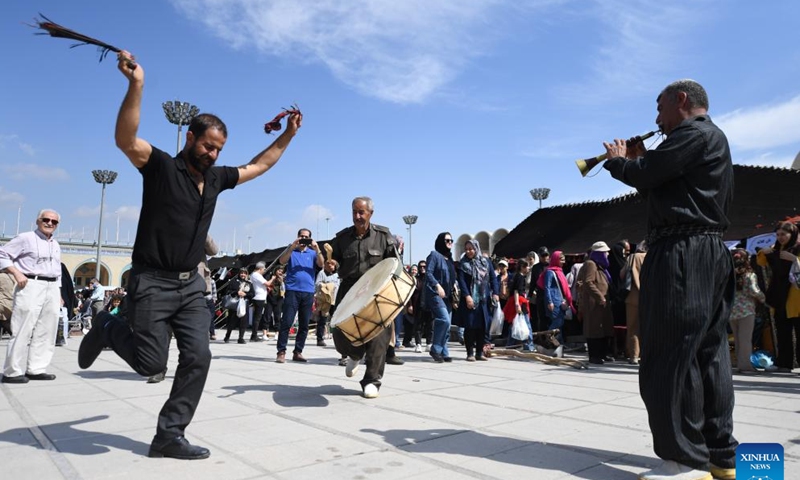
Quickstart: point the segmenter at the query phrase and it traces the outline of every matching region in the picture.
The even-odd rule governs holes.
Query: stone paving
[[[453,363],[434,364],[426,353],[399,352],[406,365],[388,366],[379,399],[368,400],[360,397],[359,375],[347,379],[333,347],[308,346],[303,352],[310,362],[275,364],[275,341],[245,344],[212,342],[213,363],[200,405],[186,438],[211,449],[211,458],[194,462],[145,457],[154,432],[157,413],[169,393],[178,353],[173,341],[167,381],[149,385],[112,352],[103,352],[91,370],[80,371],[75,360],[80,338],[70,338],[68,346],[57,348],[50,372],[58,375],[56,381],[0,386],[0,477],[11,479],[311,479],[386,480],[429,477],[438,479],[551,479],[574,478],[596,480],[635,479],[637,474],[660,463],[653,453],[645,409],[639,396],[636,367],[618,362],[583,370],[503,357],[484,362],[466,362],[463,347],[452,345]],[[793,374],[736,375],[735,435],[742,442],[782,443],[786,452],[786,479],[800,479],[800,376]],[[6,339],[0,341],[0,352],[5,352]]]

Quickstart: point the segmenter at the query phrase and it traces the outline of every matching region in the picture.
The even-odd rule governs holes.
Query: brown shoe
[[[293,354],[292,361],[299,362],[303,362],[303,363],[307,362],[307,359],[303,356],[301,352],[294,352]]]
[[[283,351],[277,353],[276,362],[277,363],[285,363],[285,351]]]

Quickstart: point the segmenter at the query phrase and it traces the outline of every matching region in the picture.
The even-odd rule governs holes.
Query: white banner
[[[776,234],[773,232],[748,238],[746,244],[746,249],[750,254],[755,254],[757,248],[763,248],[770,247],[775,244],[776,240]]]

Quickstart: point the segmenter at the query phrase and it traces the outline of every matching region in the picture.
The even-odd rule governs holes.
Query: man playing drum
[[[354,225],[338,232],[331,243],[333,249],[332,258],[339,262],[339,276],[341,281],[336,300],[336,305],[341,305],[343,299],[354,284],[371,268],[386,258],[398,258],[394,237],[387,227],[369,223],[374,209],[372,198],[366,197],[356,197],[352,202],[352,216]],[[390,326],[364,345],[354,346],[339,329],[333,329],[333,337],[337,352],[347,357],[346,374],[349,378],[355,375],[360,360],[366,356],[366,370],[361,383],[364,398],[377,398],[386,361],[387,349],[394,334]]]

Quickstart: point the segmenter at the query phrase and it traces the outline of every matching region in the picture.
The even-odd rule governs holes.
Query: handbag
[[[237,317],[242,318],[240,317],[244,317],[247,313],[247,301],[243,298],[238,299],[238,304],[236,309]]]
[[[794,261],[790,269],[789,278],[790,284],[794,286],[800,290],[800,259]]]
[[[503,326],[504,321],[505,323],[505,316],[503,311],[504,310],[500,308],[499,304],[495,304],[491,323],[490,328],[490,335],[494,336],[502,334]]]
[[[531,332],[529,328],[524,314],[518,314],[514,319],[512,325],[511,334],[512,338],[523,341],[525,341],[529,339]]]
[[[239,297],[229,294],[224,297],[222,304],[223,308],[227,310],[234,310],[238,307],[238,303]]]
[[[451,300],[451,304],[453,308],[453,309],[457,309],[459,305],[460,301],[461,293],[457,283],[455,283],[453,287],[450,300]]]

